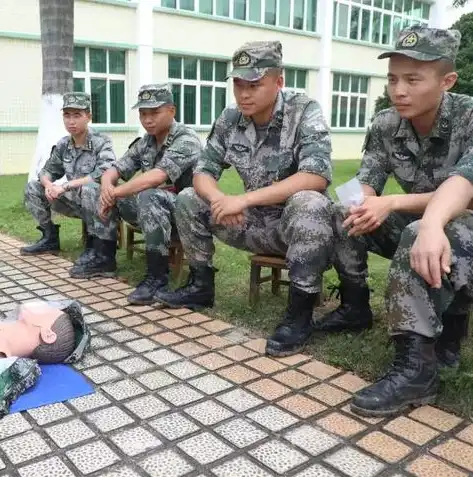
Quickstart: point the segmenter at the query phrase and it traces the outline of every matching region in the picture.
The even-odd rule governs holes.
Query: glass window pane
[[[289,27],[290,25],[290,2],[287,0],[279,0],[279,20],[278,25],[284,27]]]
[[[297,88],[300,88],[305,89],[306,87],[306,70],[298,70],[297,74],[296,83]]]
[[[285,72],[285,86],[289,88],[294,88],[295,86],[295,70],[293,69],[286,69]]]
[[[404,0],[404,9],[403,9],[405,14],[408,15],[412,15],[412,8],[413,4],[412,0]]]
[[[344,4],[339,4],[338,13],[338,36],[340,37],[347,38],[348,36],[348,20],[349,10],[348,5]]]
[[[430,15],[430,4],[424,3],[422,3],[422,18],[428,20]]]
[[[383,0],[374,0],[373,6],[379,8],[383,8]]]
[[[200,79],[202,80],[209,81],[213,81],[213,66],[214,62],[211,60],[200,60]]]
[[[214,92],[215,96],[215,115],[214,120],[218,117],[220,116],[221,112],[225,109],[226,101],[226,88],[216,87]]]
[[[229,0],[216,0],[216,14],[220,16],[230,17],[229,16],[230,12],[229,11]]]
[[[180,0],[180,9],[184,10],[193,11],[194,11],[195,4],[194,6],[194,0]]]
[[[338,104],[339,96],[337,95],[333,95],[332,98],[331,120],[331,125],[332,127],[336,127],[338,126],[337,122],[338,108]]]
[[[212,86],[201,86],[200,91],[200,124],[205,125],[210,125],[212,122],[211,114],[212,102]]]
[[[315,32],[316,30],[316,20],[317,4],[317,0],[307,0],[307,22],[306,29],[309,31]]]
[[[415,0],[413,5],[413,9],[412,14],[415,18],[422,18],[422,2],[417,0]]]
[[[249,0],[250,4],[249,5],[249,21],[257,22],[260,23],[261,21],[261,0]]]
[[[76,92],[85,92],[85,79],[81,78],[74,78],[73,81],[73,91]]]
[[[74,53],[73,51],[74,59],[74,71],[85,71],[86,62],[85,61],[85,47],[74,47]]]
[[[394,11],[400,13],[402,13],[403,0],[394,0]]]
[[[247,0],[234,0],[234,18],[236,19],[245,20],[246,18]]]
[[[391,23],[392,17],[393,16],[384,14],[383,17],[382,38],[382,43],[386,45],[390,45],[390,41]]]
[[[379,43],[380,41],[381,18],[381,13],[376,11],[373,14],[372,35],[371,41],[374,43]]]
[[[340,99],[340,119],[339,126],[342,127],[347,127],[348,121],[347,108],[348,110],[348,98],[342,96]]]
[[[359,127],[365,128],[366,126],[366,98],[360,98],[359,105],[358,128]]]
[[[276,25],[276,0],[266,0],[265,5],[265,18],[264,20],[265,24],[274,25]]]
[[[350,108],[349,123],[349,127],[353,128],[358,126],[357,125],[357,103],[358,97],[353,95],[350,99]]]
[[[334,74],[333,75],[333,85],[332,87],[333,91],[340,91],[340,87],[341,75],[336,73]]]
[[[364,5],[372,6],[372,0],[362,0],[361,4],[362,3]]]
[[[367,94],[368,90],[368,78],[366,77],[360,77],[360,93]]]
[[[125,74],[125,51],[109,50],[109,73],[116,74]]]
[[[124,81],[120,81],[110,80],[110,123],[125,123],[125,85]]]
[[[184,57],[184,79],[191,79],[196,80],[197,78],[197,61],[199,61],[195,58]]]
[[[395,43],[398,37],[400,32],[402,29],[402,18],[398,16],[394,16],[393,19],[393,32],[392,43]]]
[[[106,50],[101,49],[89,48],[89,67],[91,72],[103,73],[107,73],[106,56]]]
[[[353,93],[358,93],[359,91],[360,77],[358,76],[351,76],[351,84],[350,91]]]
[[[200,0],[199,3],[199,12],[205,14],[213,14],[213,0]]]
[[[351,22],[350,27],[350,38],[355,40],[358,39],[359,18],[360,16],[360,8],[352,6],[350,22]]]
[[[227,73],[227,63],[223,62],[215,62],[215,81],[219,81],[224,82],[226,81]]]
[[[196,87],[192,86],[184,85],[184,123],[191,125],[196,124]]]
[[[337,36],[337,15],[339,4],[335,3],[334,6],[333,10],[332,29],[332,34],[333,36]]]
[[[393,0],[384,0],[384,9],[388,10],[392,10],[393,8]]]
[[[91,101],[93,121],[100,124],[107,123],[107,101],[106,80],[102,79],[91,79]]]
[[[345,92],[349,92],[350,76],[348,75],[341,75],[341,87],[340,91]]]
[[[162,0],[161,2],[161,6],[169,8],[176,8],[176,0]]]
[[[363,10],[362,10],[361,31],[361,37],[360,39],[364,41],[369,41],[370,37],[369,38],[370,30],[370,23],[371,25],[370,17],[371,13],[370,10],[365,9]]]
[[[293,28],[299,30],[303,30],[304,22],[304,0],[294,0],[293,21]]]
[[[182,77],[182,57],[168,56],[168,77],[171,78],[176,78],[181,79]]]
[[[172,85],[172,86],[174,101],[176,108],[176,113],[175,117],[176,121],[180,122],[182,117],[181,114],[181,85],[175,84]]]

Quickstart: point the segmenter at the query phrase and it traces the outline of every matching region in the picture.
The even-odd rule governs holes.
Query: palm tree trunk
[[[28,180],[36,180],[38,173],[50,155],[51,149],[62,136],[66,135],[60,112],[62,105],[62,94],[72,91],[73,77],[74,13],[74,0],[39,0],[40,12],[41,39],[42,57],[42,90],[40,118],[35,154],[30,169]]]

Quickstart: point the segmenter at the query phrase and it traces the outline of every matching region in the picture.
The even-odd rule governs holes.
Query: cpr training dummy
[[[84,321],[80,306],[76,301],[55,302],[37,301],[19,304],[14,310],[4,314],[0,313],[0,417],[7,413],[11,402],[27,389],[35,383],[41,372],[38,364],[72,363],[81,359],[90,344],[90,333]]]

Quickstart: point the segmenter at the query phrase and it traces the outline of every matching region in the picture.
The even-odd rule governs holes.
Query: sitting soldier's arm
[[[64,176],[65,172],[60,151],[62,150],[61,141],[57,145],[52,148],[50,156],[39,173],[39,180],[43,186],[47,189],[53,185],[53,182],[59,179]]]

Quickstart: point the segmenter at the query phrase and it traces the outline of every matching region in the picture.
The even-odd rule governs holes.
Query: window
[[[305,31],[316,32],[316,24],[317,0],[161,0],[160,6],[167,8],[191,11],[207,15],[212,15],[231,18],[238,20],[253,22]]]
[[[173,86],[173,91],[177,109],[175,119],[189,125],[210,126],[226,106],[226,92],[227,62],[190,57],[168,56],[168,73],[169,81]]]
[[[334,73],[333,78],[332,105],[331,118],[331,126],[335,128],[365,128],[366,124],[367,95],[368,89],[368,77]]]
[[[427,26],[430,12],[430,6],[427,2],[416,0],[334,0],[334,21],[333,36],[341,38],[347,38],[385,45],[393,45],[401,29],[416,24],[422,24]]]
[[[290,68],[285,68],[284,71],[285,84],[285,88],[291,89],[305,93],[307,85],[306,86],[307,78],[307,70]]]
[[[122,50],[108,50],[97,48],[74,47],[74,62],[73,85],[74,91],[81,91],[89,93],[91,97],[92,118],[94,123],[103,124],[125,124],[125,106],[126,52]]]

